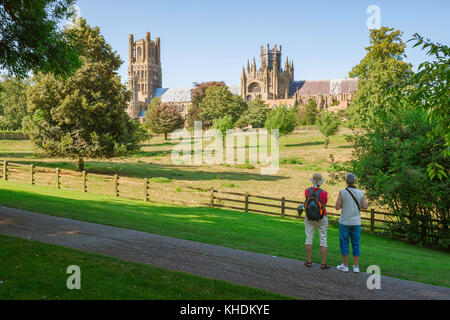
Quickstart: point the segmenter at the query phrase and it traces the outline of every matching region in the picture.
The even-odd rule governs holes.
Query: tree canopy
[[[4,76],[0,82],[0,129],[5,130],[18,130],[22,129],[22,121],[27,113],[27,108],[26,93],[29,86],[29,81],[10,76]]]
[[[72,18],[70,9],[76,0],[1,0],[0,5],[0,67],[17,76],[24,77],[31,71],[51,72],[61,75],[67,75],[72,73],[81,65],[78,56],[81,51],[78,43],[69,38],[72,34],[63,33],[57,25],[64,20]]]
[[[391,28],[383,27],[379,29],[372,29],[370,35],[370,45],[364,49],[367,51],[365,56],[358,65],[354,66],[349,75],[351,78],[358,78],[358,87],[354,98],[349,107],[349,115],[352,127],[366,127],[370,125],[376,125],[378,118],[376,114],[385,112],[392,107],[390,96],[393,96],[389,92],[393,90],[397,87],[404,87],[411,75],[411,65],[403,61],[406,44],[401,40],[402,32]]]
[[[287,109],[285,105],[281,105],[271,110],[268,114],[266,122],[265,127],[268,131],[274,129],[278,129],[280,135],[286,135],[294,131],[296,123],[296,120],[294,112],[295,109]]]
[[[233,95],[227,87],[214,85],[207,88],[204,97],[201,101],[199,106],[202,110],[200,115],[202,120],[207,127],[211,126],[213,124],[213,120],[222,118],[227,115],[231,116],[233,123],[237,121],[247,108],[247,105],[240,95]]]
[[[65,31],[73,41],[78,41],[72,45],[81,46],[85,49],[80,57],[82,65],[74,74],[66,78],[51,73],[45,74],[38,72],[33,79],[33,85],[28,92],[28,102],[31,115],[25,120],[25,127],[32,141],[45,153],[51,156],[57,156],[79,159],[79,171],[84,169],[84,158],[107,158],[126,155],[139,149],[139,143],[143,137],[138,124],[131,120],[126,112],[127,104],[131,95],[120,81],[117,71],[122,62],[118,54],[114,52],[101,34],[98,27],[90,27],[85,20],[80,18],[77,23]]]
[[[147,126],[152,132],[157,133],[164,133],[166,141],[168,133],[172,132],[175,130],[180,129],[184,127],[184,120],[181,114],[175,106],[167,104],[161,104],[153,109],[146,118],[146,122]]]
[[[329,143],[329,137],[334,135],[339,131],[340,121],[339,117],[333,112],[327,111],[323,111],[325,112],[320,113],[317,120],[317,123],[320,133],[324,135],[325,137],[325,141],[324,145],[327,150]]]

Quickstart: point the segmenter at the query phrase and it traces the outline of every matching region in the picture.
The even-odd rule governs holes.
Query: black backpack
[[[322,219],[324,214],[324,206],[321,200],[320,195],[323,190],[321,189],[320,189],[316,192],[313,191],[313,188],[309,188],[309,194],[305,202],[304,207],[306,211],[306,216],[309,220],[313,221],[317,221]]]

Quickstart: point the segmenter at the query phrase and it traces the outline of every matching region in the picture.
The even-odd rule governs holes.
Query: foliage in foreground
[[[61,75],[71,74],[79,67],[80,63],[78,56],[79,47],[69,40],[70,35],[60,31],[58,24],[65,19],[70,19],[74,16],[70,9],[76,0],[1,0],[0,5],[0,26],[1,30],[0,45],[0,67],[19,77],[25,77],[29,71],[42,72],[51,72]]]
[[[352,72],[357,72],[365,77],[360,82],[354,111],[358,111],[360,124],[365,130],[355,133],[351,140],[355,149],[354,158],[346,169],[355,173],[359,178],[360,185],[365,189],[370,200],[391,209],[397,218],[390,226],[391,232],[405,237],[413,243],[444,248],[450,248],[450,238],[448,232],[448,222],[450,207],[450,187],[447,174],[450,170],[450,164],[447,157],[448,153],[448,87],[449,71],[448,64],[449,52],[444,48],[430,43],[423,47],[432,46],[431,53],[446,58],[436,59],[435,63],[422,65],[424,69],[419,75],[410,76],[409,69],[401,60],[405,46],[399,38],[401,32],[386,28],[371,33],[372,45],[362,63],[355,67]],[[366,109],[359,105],[367,98]],[[390,84],[385,83],[391,78]],[[419,38],[418,44],[423,44]],[[433,179],[436,175],[440,179]]]

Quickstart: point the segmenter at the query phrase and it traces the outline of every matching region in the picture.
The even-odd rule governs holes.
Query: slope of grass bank
[[[12,237],[0,235],[1,256],[0,261],[0,299],[28,299],[32,300],[57,299],[119,299],[123,300],[150,299],[167,300],[178,299],[265,299],[282,299],[287,298],[280,295],[262,290],[235,285],[224,281],[212,280],[183,273],[170,271],[137,263],[63,247]],[[70,265],[80,266],[81,278],[81,290],[69,290],[66,285],[67,280],[70,275],[65,272]]]
[[[181,207],[151,203],[147,203],[108,196],[61,190],[12,182],[0,181],[0,205],[38,212],[63,217],[120,227],[245,250],[297,259],[305,260],[304,243],[305,239],[303,222],[296,219],[276,217],[204,207]],[[363,233],[361,247],[362,253],[360,264],[364,271],[370,265],[380,265],[382,275],[450,287],[450,254],[415,246],[404,242],[383,238],[374,234]],[[338,229],[331,225],[328,232],[328,264],[338,265],[341,261],[339,249]],[[313,262],[320,263],[318,234],[314,240]]]

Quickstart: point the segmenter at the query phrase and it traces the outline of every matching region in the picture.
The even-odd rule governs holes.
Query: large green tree
[[[77,54],[81,51],[77,43],[68,38],[72,35],[61,31],[58,25],[65,19],[72,19],[70,7],[75,3],[75,0],[0,0],[0,67],[15,75],[22,77],[26,76],[29,71],[39,71],[46,72],[51,71],[57,74],[66,75],[75,71],[81,65]]]
[[[392,107],[391,91],[398,87],[404,87],[411,75],[411,65],[403,61],[405,53],[406,44],[401,40],[402,32],[391,28],[383,27],[379,29],[372,29],[370,35],[370,45],[366,48],[366,54],[359,64],[354,67],[348,75],[353,78],[358,78],[358,85],[355,97],[349,107],[350,124],[355,127],[360,127],[365,128],[369,126],[380,125],[377,114],[385,112]]]
[[[23,80],[12,76],[3,76],[2,80],[0,83],[0,129],[5,130],[20,130],[22,127],[22,121],[27,113],[26,91],[29,86],[29,82],[27,79]]]
[[[64,31],[69,38],[77,42],[72,45],[84,47],[84,51],[80,57],[82,65],[74,74],[66,78],[52,74],[37,73],[33,80],[33,85],[28,92],[29,111],[33,114],[25,120],[25,127],[33,142],[48,155],[78,159],[79,170],[84,170],[84,158],[109,158],[128,154],[139,149],[139,143],[143,137],[137,123],[131,120],[126,112],[127,104],[131,95],[121,83],[117,71],[122,63],[118,54],[114,52],[101,34],[98,27],[90,27],[85,20],[80,18],[77,23]]]
[[[247,105],[240,95],[233,95],[227,87],[214,85],[207,88],[204,97],[200,103],[201,113],[201,119],[207,127],[210,127],[215,119],[220,119],[227,115],[231,116],[233,123],[237,121],[247,108]]]

